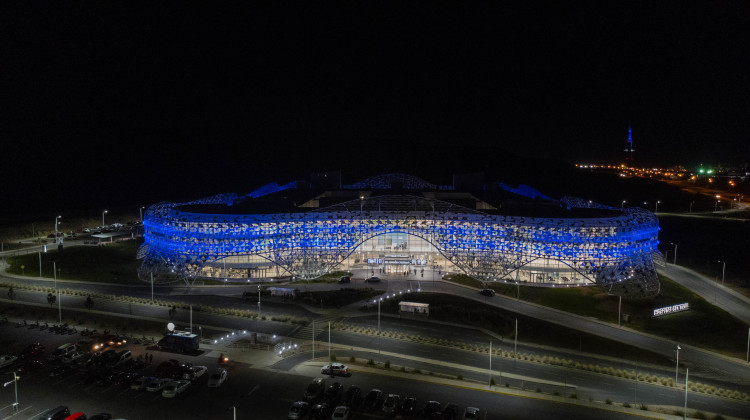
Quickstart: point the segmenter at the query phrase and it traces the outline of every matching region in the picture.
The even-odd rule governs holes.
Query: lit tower
[[[632,132],[631,128],[629,125],[628,132],[628,140],[627,138],[628,147],[629,148],[625,149],[626,155],[626,166],[631,167],[635,166],[634,165],[633,156],[634,148],[633,150]]]

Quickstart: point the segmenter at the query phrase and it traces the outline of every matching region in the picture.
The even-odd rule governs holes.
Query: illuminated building
[[[662,259],[657,249],[659,225],[655,215],[641,208],[612,208],[568,196],[555,201],[524,185],[513,188],[501,183],[488,183],[471,176],[456,176],[452,186],[439,186],[405,174],[385,174],[342,187],[339,173],[316,174],[311,181],[267,185],[244,196],[225,194],[187,203],[162,202],[149,207],[144,218],[145,243],[139,251],[141,279],[148,280],[153,273],[158,282],[204,278],[240,280],[284,276],[312,279],[334,270],[358,269],[387,274],[406,272],[462,272],[481,281],[521,282],[528,285],[563,287],[600,284],[612,293],[630,296],[652,296],[660,290],[654,262]]]

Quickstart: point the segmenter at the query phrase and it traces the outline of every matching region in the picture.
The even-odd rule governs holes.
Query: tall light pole
[[[143,211],[145,208],[145,206],[141,206],[139,209],[140,215],[141,224],[143,221]]]
[[[655,203],[655,209],[654,213],[657,213],[658,211],[658,205],[661,203],[658,199]]]
[[[689,207],[689,211],[691,214],[693,205],[695,202],[696,201],[691,201]]]
[[[726,263],[723,261],[716,261],[723,264],[722,273],[722,285],[724,285],[725,277],[725,273]]]
[[[15,372],[9,372],[13,374],[13,380],[4,383],[4,387],[6,387],[10,384],[12,383],[14,384],[15,392],[15,403],[13,404],[14,410],[14,412],[18,412],[18,405],[19,405],[18,401],[17,382],[20,378]]]
[[[677,244],[673,243],[670,244],[674,247],[674,254],[673,265],[676,265],[677,251]]]
[[[679,358],[679,352],[681,349],[681,348],[678,344],[675,350],[676,356],[676,361],[675,380],[675,387],[677,387],[678,382],[678,378]]]
[[[684,407],[683,415],[683,419],[686,419],[687,402],[688,390],[688,384],[689,368],[686,368],[685,388]]]
[[[258,288],[258,312],[259,318],[261,315],[261,287],[259,283]]]
[[[104,210],[102,213],[102,230],[104,227],[104,215],[108,213],[108,210]]]
[[[59,238],[58,235],[58,226],[60,222],[58,221],[60,220],[62,216],[60,215],[58,215],[55,219],[55,240],[56,244],[58,244],[62,243],[62,238]]]
[[[56,261],[53,261],[54,286],[57,293],[58,311],[59,318],[58,322],[61,323],[61,310],[60,293],[56,283],[57,272],[56,265]]]
[[[622,200],[621,203],[621,210],[624,209],[624,204],[628,201],[626,200]]]

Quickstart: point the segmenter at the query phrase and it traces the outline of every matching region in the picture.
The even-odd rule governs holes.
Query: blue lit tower
[[[629,126],[628,131],[628,138],[627,140],[628,146],[625,150],[626,154],[626,165],[629,167],[633,167],[634,163],[633,158],[633,154],[634,150],[633,148],[632,133],[631,126]]]

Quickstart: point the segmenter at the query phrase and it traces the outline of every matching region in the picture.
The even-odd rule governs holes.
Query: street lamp
[[[140,217],[141,222],[143,222],[143,209],[145,209],[145,206],[141,206],[139,209]]]
[[[59,238],[58,231],[58,225],[60,224],[59,220],[63,217],[60,215],[58,215],[55,219],[55,242],[58,244],[62,243],[62,238]]]
[[[693,205],[695,202],[696,201],[691,201],[689,207],[689,211],[691,214]]]
[[[661,203],[658,199],[655,204],[655,209],[654,213],[657,213],[658,211],[658,205]]]
[[[108,210],[104,210],[102,214],[102,230],[104,227],[104,215],[108,213]]]
[[[722,273],[722,285],[724,285],[725,276],[725,272],[726,264],[724,261],[716,261],[723,264]]]
[[[674,247],[674,257],[673,264],[676,265],[677,249],[677,244],[673,243],[670,244]]]
[[[621,210],[624,209],[624,204],[628,201],[626,200],[622,200],[621,203]]]
[[[677,387],[678,379],[679,356],[679,350],[680,352],[681,348],[678,344],[675,351],[676,355],[676,362],[675,381],[675,387]]]
[[[13,380],[4,383],[4,387],[6,387],[10,384],[12,383],[14,384],[15,396],[15,403],[12,404],[14,409],[14,412],[18,412],[18,404],[19,406],[18,400],[17,383],[20,378],[15,372],[10,372],[13,376]]]

